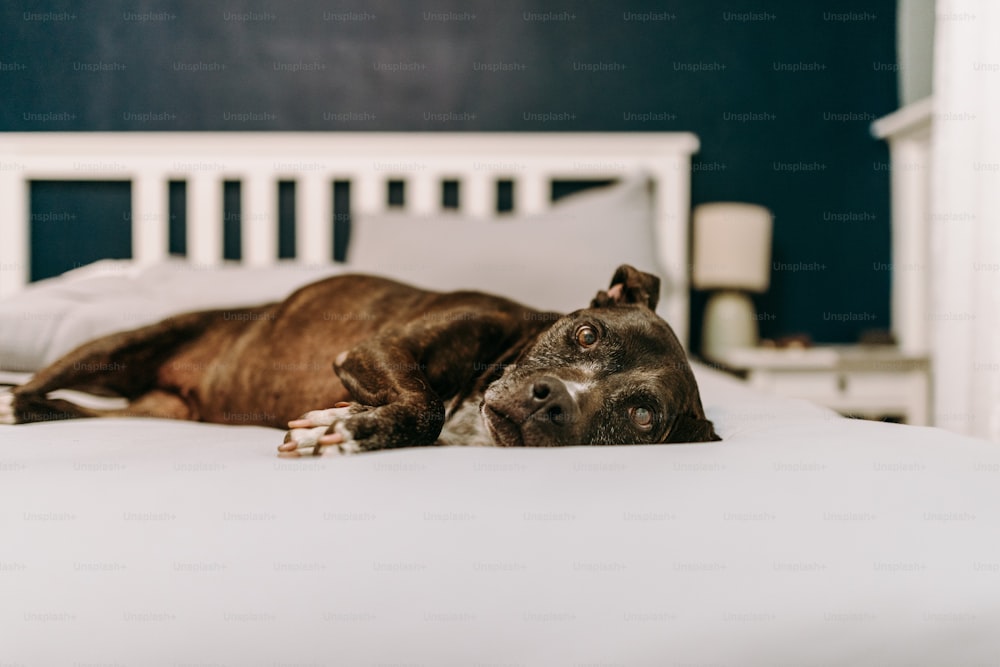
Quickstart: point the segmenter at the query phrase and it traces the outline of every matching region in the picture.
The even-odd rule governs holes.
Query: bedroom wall
[[[513,0],[503,4],[440,0],[345,2],[335,4],[232,1],[225,4],[139,1],[128,3],[6,3],[0,11],[0,130],[287,130],[694,131],[703,141],[693,172],[693,201],[742,200],[767,205],[776,214],[771,292],[757,298],[762,335],[774,337],[803,332],[819,341],[849,342],[868,329],[889,327],[889,178],[887,149],[868,134],[870,121],[897,108],[896,1],[805,3],[794,0],[672,0],[622,3]],[[50,275],[81,261],[127,253],[127,187],[111,184],[95,189],[86,204],[78,188],[39,191],[33,210],[33,234],[58,252],[35,258],[34,278]],[[695,338],[704,297],[694,295]]]

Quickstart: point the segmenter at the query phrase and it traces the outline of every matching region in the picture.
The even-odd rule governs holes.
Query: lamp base
[[[732,290],[726,290],[713,294],[709,299],[705,310],[702,337],[702,355],[707,358],[719,360],[726,351],[736,348],[755,347],[759,341],[759,329],[752,302],[748,294]]]

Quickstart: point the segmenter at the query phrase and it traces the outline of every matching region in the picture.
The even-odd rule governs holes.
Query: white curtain
[[[934,358],[935,425],[1000,442],[1000,0],[937,0],[934,66],[934,105],[931,184],[931,279],[930,330]]]

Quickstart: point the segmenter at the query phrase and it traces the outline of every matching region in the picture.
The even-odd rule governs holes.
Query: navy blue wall
[[[367,2],[168,2],[6,3],[0,13],[0,130],[367,130],[694,131],[703,141],[693,176],[693,201],[740,200],[764,204],[775,212],[774,268],[771,292],[757,299],[765,337],[807,332],[819,341],[851,342],[865,329],[889,327],[889,178],[887,149],[869,135],[870,120],[896,109],[895,0],[804,2],[797,0],[665,0],[657,3],[532,1],[484,2],[375,0]],[[76,250],[73,233],[107,238],[106,250],[88,248],[89,256],[121,255],[121,239],[113,239],[107,218],[120,217],[120,190],[97,192],[116,214],[97,214],[79,202],[78,193],[46,193],[32,233],[49,238],[58,233],[65,247]],[[65,267],[68,255],[35,266],[36,277]],[[695,321],[704,299],[695,294]]]

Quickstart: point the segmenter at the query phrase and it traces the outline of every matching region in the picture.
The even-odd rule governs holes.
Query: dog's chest
[[[445,423],[436,443],[440,445],[493,446],[495,445],[487,430],[480,411],[482,396],[474,396],[466,399]]]

